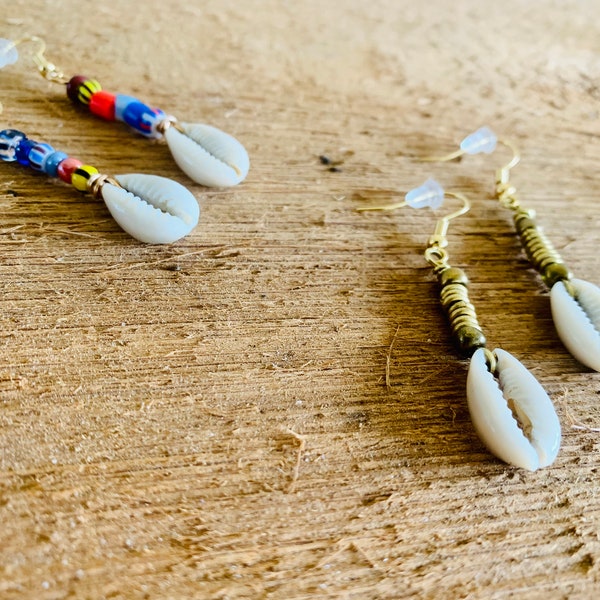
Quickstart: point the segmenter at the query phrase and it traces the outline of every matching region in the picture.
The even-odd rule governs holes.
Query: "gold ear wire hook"
[[[448,245],[447,234],[450,222],[454,219],[468,212],[471,207],[471,203],[467,197],[462,194],[455,192],[445,192],[445,195],[461,200],[463,204],[460,208],[453,212],[440,218],[436,223],[433,235],[431,235],[428,241],[428,246],[424,253],[425,258],[436,270],[445,268],[448,264],[448,254],[445,249]]]
[[[510,161],[503,166],[496,170],[496,195],[501,204],[508,208],[516,209],[520,205],[516,195],[516,188],[510,184],[510,170],[520,162],[521,158],[519,150],[515,144],[505,139],[500,139],[497,141],[511,150],[513,155]]]
[[[370,207],[360,207],[356,209],[357,212],[376,211],[388,211],[398,209],[403,207],[407,205],[406,200],[401,202],[395,203],[387,205],[376,206]]]
[[[420,162],[448,162],[454,160],[463,156],[467,152],[464,150],[459,148],[459,149],[444,156],[431,156],[417,157],[416,160]]]
[[[494,151],[497,143],[497,138],[493,131],[488,126],[483,126],[466,136],[460,143],[458,148],[454,151],[444,156],[427,156],[417,159],[426,162],[447,162],[461,157],[466,154],[470,154],[489,153]]]
[[[433,235],[429,239],[428,246],[436,246],[440,248],[444,248],[448,245],[447,232],[449,227],[450,221],[468,212],[471,207],[471,203],[467,197],[457,192],[447,192],[446,190],[445,195],[461,200],[463,204],[460,208],[447,215],[442,217],[437,221]]]
[[[498,183],[505,183],[509,182],[510,170],[519,163],[521,158],[519,150],[515,144],[507,140],[503,139],[499,139],[498,142],[506,146],[513,152],[513,156],[509,162],[501,168],[497,170],[497,179]]]
[[[12,43],[12,46],[6,49],[6,51],[28,42],[38,44],[38,49],[32,54],[32,59],[37,68],[38,72],[47,80],[55,83],[64,84],[68,83],[68,80],[64,75],[56,66],[45,58],[44,54],[46,50],[46,44],[44,40],[37,36],[25,36]]]

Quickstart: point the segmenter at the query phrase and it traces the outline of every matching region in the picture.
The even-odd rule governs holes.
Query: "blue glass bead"
[[[29,152],[28,157],[30,167],[37,171],[45,171],[44,165],[49,156],[55,152],[53,147],[46,143],[36,143]]]
[[[0,132],[0,159],[1,159],[7,162],[11,162],[17,160],[16,153],[16,149],[21,140],[27,139],[27,136],[23,132],[12,129],[7,129]]]
[[[60,151],[55,151],[47,157],[43,167],[45,173],[52,177],[58,177],[58,165],[69,156],[65,153]]]
[[[161,134],[156,131],[156,125],[164,119],[165,113],[159,109],[154,109],[144,104],[137,99],[126,95],[117,94],[115,101],[115,118],[124,122],[146,137],[161,137]]]
[[[16,149],[16,158],[19,163],[26,166],[30,166],[29,159],[29,153],[32,149],[37,143],[35,141],[26,138],[19,140]]]

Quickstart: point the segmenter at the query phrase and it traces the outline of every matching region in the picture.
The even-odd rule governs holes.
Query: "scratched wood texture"
[[[595,1],[453,1],[346,0],[342,3],[214,0],[135,3],[13,0],[0,3],[1,37],[41,34],[48,42],[48,56],[68,74],[95,75],[108,90],[137,96],[185,120],[211,123],[236,135],[249,149],[252,171],[239,188],[211,190],[193,183],[175,168],[164,145],[146,141],[125,128],[75,110],[59,87],[38,77],[26,58],[1,72],[2,127],[16,127],[110,173],[147,172],[174,178],[190,187],[202,207],[201,223],[189,237],[167,248],[136,243],[117,227],[102,204],[15,164],[0,164],[0,598],[114,598],[346,598],[592,598],[600,593],[599,377],[571,358],[553,331],[547,291],[524,259],[509,216],[492,198],[494,169],[509,158],[505,151],[441,165],[419,163],[415,156],[451,151],[465,134],[485,123],[520,146],[523,160],[513,173],[523,203],[537,210],[539,221],[578,277],[598,283],[598,228],[600,220],[600,24]],[[541,380],[556,405],[564,432],[561,452],[553,466],[532,474],[504,465],[488,453],[473,432],[465,401],[466,365],[453,350],[433,279],[421,253],[436,219],[431,212],[359,213],[356,208],[394,200],[429,176],[470,195],[474,210],[452,225],[449,249],[453,263],[469,271],[472,297],[491,344],[516,354]],[[320,154],[341,162],[333,172],[319,161]]]

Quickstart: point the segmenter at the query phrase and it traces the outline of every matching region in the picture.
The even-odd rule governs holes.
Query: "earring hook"
[[[471,201],[464,195],[457,192],[444,192],[445,196],[456,198],[462,202],[462,206],[453,212],[438,219],[435,226],[434,232],[430,237],[428,241],[428,246],[425,251],[424,255],[427,262],[437,270],[446,267],[448,263],[448,254],[445,249],[448,245],[447,235],[450,223],[454,219],[468,212],[471,207]]]
[[[516,188],[510,184],[510,170],[520,162],[520,153],[516,145],[507,139],[498,139],[494,132],[488,127],[484,126],[464,138],[460,144],[459,149],[444,156],[426,156],[418,159],[425,162],[446,162],[459,158],[465,154],[493,153],[499,143],[510,149],[513,155],[509,162],[496,170],[496,186],[495,190],[497,198],[503,206],[514,209],[519,208],[519,202],[516,196]]]
[[[471,209],[471,201],[463,194],[456,192],[450,192],[446,191],[445,195],[459,200],[462,202],[462,206],[458,209],[447,215],[441,217],[437,222],[435,228],[434,233],[430,238],[428,242],[429,246],[436,246],[440,248],[444,248],[448,245],[447,234],[450,223],[453,219],[465,214]]]
[[[440,208],[446,196],[462,201],[462,206],[450,213],[439,218],[436,223],[434,233],[430,236],[425,254],[426,260],[435,267],[441,267],[447,264],[447,253],[444,249],[448,244],[447,233],[451,221],[469,211],[471,207],[471,201],[464,195],[457,192],[447,192],[435,179],[429,179],[421,185],[411,190],[406,194],[403,202],[373,207],[361,207],[356,210],[360,212],[371,211],[383,211],[392,210],[406,206],[417,209],[427,207],[434,209]]]
[[[483,153],[490,154],[495,150],[498,140],[493,131],[489,127],[485,126],[468,135],[462,140],[458,149],[444,156],[427,156],[417,159],[423,162],[445,162],[457,159],[466,154],[474,154]]]
[[[520,153],[516,145],[510,141],[500,138],[499,142],[511,150],[513,155],[509,162],[496,170],[496,185],[495,190],[498,201],[505,207],[515,210],[519,208],[520,204],[516,194],[517,190],[514,186],[510,184],[510,170],[520,162],[521,158]]]
[[[11,64],[17,61],[18,57],[17,46],[30,42],[38,45],[37,48],[31,57],[39,73],[47,80],[55,83],[66,84],[68,81],[62,72],[58,69],[56,65],[46,59],[44,55],[46,48],[46,43],[40,36],[25,36],[15,41],[0,39],[0,57],[4,57],[4,65],[0,60],[0,68],[6,64]]]
[[[407,206],[414,208],[424,208],[422,207],[438,208],[442,205],[444,197],[444,191],[441,185],[433,179],[429,179],[422,184],[406,193],[404,201],[387,205],[368,207],[362,207],[355,209],[359,212],[374,211],[388,211],[393,210]]]

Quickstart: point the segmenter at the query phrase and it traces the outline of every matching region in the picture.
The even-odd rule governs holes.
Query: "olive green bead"
[[[479,348],[485,347],[486,341],[485,335],[479,330],[474,327],[466,325],[458,328],[454,333],[455,340],[461,352],[469,356],[475,352]]]
[[[552,263],[545,268],[542,273],[542,279],[549,288],[552,288],[554,284],[560,281],[568,280],[572,278],[572,274],[564,263]]]
[[[469,282],[468,278],[465,272],[461,269],[454,267],[449,267],[440,272],[439,276],[439,282],[442,287],[455,283],[460,284],[467,287]]]

